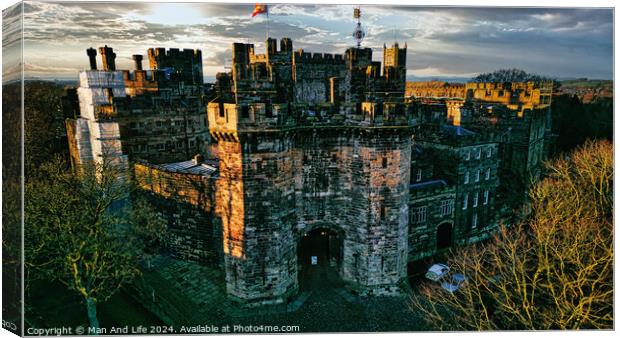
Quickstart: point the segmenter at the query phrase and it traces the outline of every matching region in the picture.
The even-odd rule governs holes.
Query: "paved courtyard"
[[[154,286],[155,292],[165,292],[177,296],[168,298],[172,306],[184,307],[183,318],[170,318],[176,328],[180,325],[214,325],[218,326],[231,325],[255,326],[266,325],[280,326],[284,325],[299,326],[299,332],[353,332],[384,331],[407,331],[424,330],[423,321],[410,309],[408,297],[380,297],[360,298],[347,291],[334,268],[326,264],[306,267],[302,269],[300,281],[300,291],[297,297],[287,305],[277,306],[267,306],[251,309],[244,309],[228,301],[226,297],[223,273],[219,270],[193,263],[177,261],[169,259],[161,262],[159,267],[149,274],[157,274],[159,282]]]

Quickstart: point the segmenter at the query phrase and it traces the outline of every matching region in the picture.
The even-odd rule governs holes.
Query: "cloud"
[[[20,42],[22,37],[21,30],[21,11],[22,7],[18,4],[16,4],[2,11],[2,44],[3,48],[8,48]]]
[[[131,67],[130,54],[143,53],[150,47],[200,48],[203,52],[206,76],[212,76],[230,62],[232,42],[249,42],[255,44],[259,53],[263,48],[268,25],[271,37],[292,37],[295,47],[315,52],[342,53],[354,43],[351,37],[355,22],[352,16],[353,5],[317,5],[279,4],[271,6],[269,18],[262,16],[250,19],[252,4],[180,3],[171,4],[145,3],[40,2],[29,1],[25,3],[24,33],[26,57],[31,64],[49,67],[49,74],[63,74],[68,76],[70,67],[83,68],[87,64],[84,48],[106,44],[115,48],[120,66]],[[467,74],[490,71],[495,67],[522,67],[530,71],[553,72],[552,76],[564,77],[579,76],[612,78],[613,32],[613,10],[585,8],[505,8],[388,6],[362,6],[362,24],[367,33],[363,45],[377,49],[395,40],[408,43],[408,67],[412,73]],[[380,61],[380,50],[375,50],[375,59]],[[8,36],[2,43],[16,40]]]

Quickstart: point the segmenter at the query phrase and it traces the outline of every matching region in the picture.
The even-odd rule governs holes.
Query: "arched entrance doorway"
[[[326,228],[317,228],[303,235],[300,240],[298,247],[299,285],[302,290],[330,287],[334,286],[340,282],[339,273],[341,267],[343,248],[343,243],[342,236],[336,231]]]
[[[449,223],[443,223],[439,225],[437,232],[437,250],[440,250],[448,248],[452,245],[452,225]]]

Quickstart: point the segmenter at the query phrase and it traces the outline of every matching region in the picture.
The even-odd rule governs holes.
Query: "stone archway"
[[[343,247],[344,241],[343,234],[329,228],[323,227],[318,227],[306,233],[299,238],[298,249],[299,285],[301,290],[332,287],[340,283],[340,272],[342,268]]]
[[[437,230],[437,234],[436,241],[437,250],[440,250],[448,248],[452,246],[453,238],[452,228],[452,224],[446,222],[441,224],[440,224]]]

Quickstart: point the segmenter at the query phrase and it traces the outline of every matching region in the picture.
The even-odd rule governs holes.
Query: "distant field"
[[[565,87],[592,87],[590,88],[613,86],[613,81],[611,80],[566,80],[564,81],[560,81],[561,85]]]

